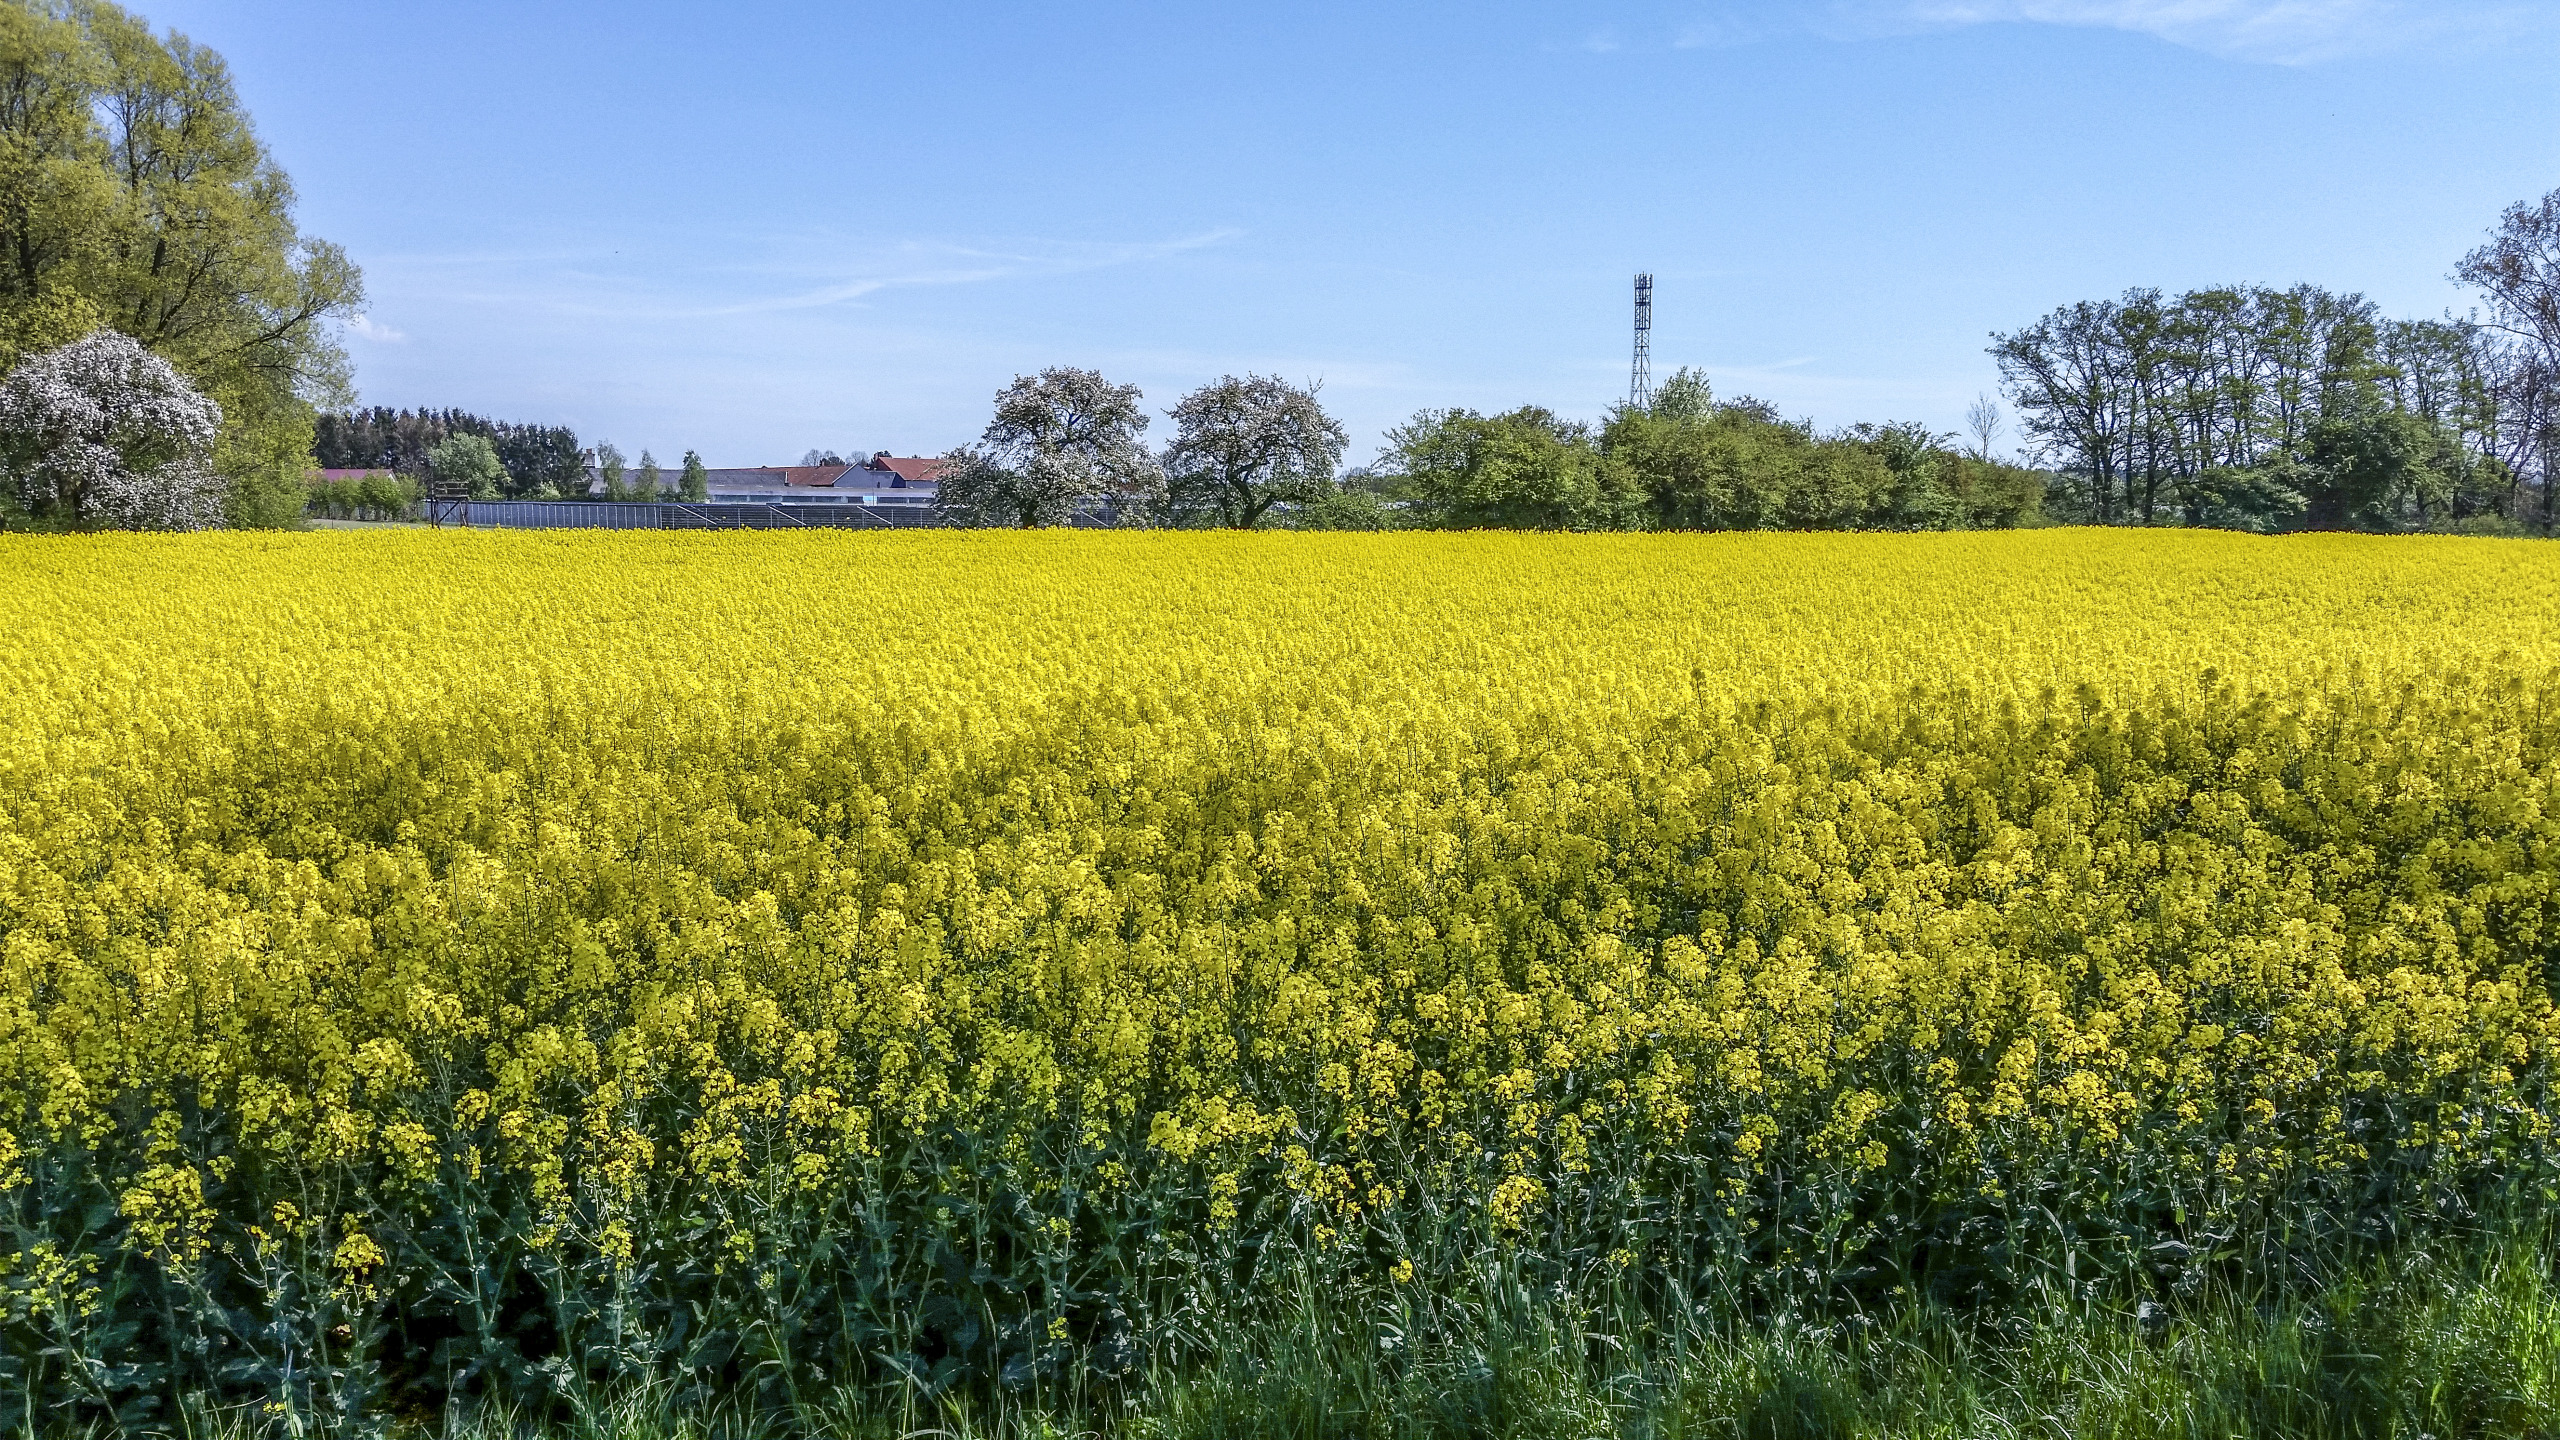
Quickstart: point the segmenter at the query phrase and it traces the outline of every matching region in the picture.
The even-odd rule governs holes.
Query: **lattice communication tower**
[[[1652,316],[1653,275],[1641,272],[1634,277],[1634,344],[1630,396],[1631,405],[1640,408],[1650,405],[1650,358],[1649,345]]]

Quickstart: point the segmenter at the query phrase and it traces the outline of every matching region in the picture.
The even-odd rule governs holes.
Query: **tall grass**
[[[2014,1308],[1971,1315],[1924,1303],[1878,1314],[1739,1316],[1712,1306],[1681,1316],[1492,1283],[1469,1296],[1303,1293],[1289,1309],[1233,1329],[1213,1357],[1112,1382],[1089,1372],[1022,1388],[964,1388],[929,1399],[909,1388],[815,1392],[787,1412],[676,1402],[667,1391],[567,1395],[547,1414],[507,1406],[411,1427],[461,1440],[775,1440],[800,1435],[886,1440],[1026,1440],[1113,1435],[1148,1440],[1844,1440],[1848,1437],[2054,1437],[2060,1440],[2550,1437],[2560,1430],[2560,1250],[2541,1229],[2515,1229],[2457,1252],[2412,1247],[2289,1294],[2224,1284],[2170,1305],[2121,1305],[2052,1291]],[[232,1414],[194,1427],[231,1440],[265,1440],[254,1415]]]

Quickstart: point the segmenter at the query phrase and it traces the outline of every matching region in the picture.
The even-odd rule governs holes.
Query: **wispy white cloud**
[[[375,263],[415,274],[435,274],[455,299],[522,305],[568,317],[631,320],[705,320],[848,307],[886,291],[1051,278],[1156,261],[1232,241],[1245,232],[1229,226],[1162,240],[1126,242],[902,243],[843,258],[841,240],[831,235],[741,237],[737,250],[761,249],[762,256],[710,269],[672,269],[654,262],[637,246],[627,260],[621,250],[495,252],[399,256]]]
[[[405,333],[378,321],[368,314],[358,314],[346,323],[349,333],[365,340],[377,343],[402,343],[408,338]]]
[[[2535,7],[2495,0],[2259,0],[1844,0],[1833,7],[1832,22],[1843,33],[1884,33],[1996,23],[2023,23],[2118,29],[2231,58],[2285,64],[2305,64],[2356,54],[2378,53],[2446,39],[2493,40],[2547,25]]]
[[[407,344],[366,348],[362,375],[370,403],[456,405],[613,435],[635,453],[645,443],[664,456],[695,447],[718,463],[767,463],[812,445],[932,454],[985,424],[984,402],[1004,379],[1061,353],[1053,338],[1028,339],[1001,324],[978,330],[971,317],[1042,309],[1041,291],[1082,294],[1146,285],[1157,269],[1242,236],[1234,227],[1127,240],[968,237],[904,240],[863,236],[824,226],[720,234],[634,222],[601,237],[530,236],[523,246],[369,256],[369,289],[415,333]],[[1093,345],[1068,356],[1092,364]]]
[[[1818,0],[1814,3],[1784,3],[1780,0],[1716,0],[1687,11],[1670,31],[1673,48],[1730,48],[1791,36],[1863,40],[1990,24],[2030,24],[2125,30],[2235,60],[2296,65],[2438,44],[2479,46],[2560,33],[2560,8],[2530,0]],[[1620,34],[1611,28],[1606,47],[1586,42],[1587,48],[1619,48]]]
[[[913,263],[887,266],[803,289],[691,311],[702,316],[737,315],[820,308],[849,304],[885,290],[970,284],[1020,278],[1052,277],[1159,260],[1237,239],[1243,232],[1230,226],[1162,241],[1073,245],[1039,245],[1017,248],[941,247],[917,247],[921,253],[907,257]]]

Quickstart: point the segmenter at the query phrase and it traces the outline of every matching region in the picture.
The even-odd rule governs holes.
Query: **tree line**
[[[2475,321],[2384,319],[2369,300],[2305,284],[2288,290],[2224,286],[2174,296],[2139,288],[2114,301],[2078,301],[1994,341],[1992,352],[2029,439],[2058,471],[2049,506],[2058,517],[2098,524],[2178,524],[2252,528],[2417,528],[2518,513],[2525,483],[2511,412],[2503,412],[2497,349]]]
[[[2011,527],[2038,519],[2044,477],[1914,424],[1864,424],[1826,433],[1749,398],[1718,402],[1702,373],[1683,368],[1645,402],[1619,405],[1597,426],[1532,405],[1492,415],[1461,408],[1424,410],[1393,430],[1373,463],[1341,475],[1346,432],[1320,405],[1317,386],[1257,375],[1223,377],[1187,395],[1168,412],[1176,432],[1160,451],[1148,447],[1141,390],[1070,366],[1019,378],[997,397],[995,415],[979,440],[944,456],[940,508],[958,523],[1033,527],[1099,514],[1121,523],[1246,527],[1267,523],[1319,529],[1490,528],[1587,531],[1666,529],[1930,529]]]
[[[2484,244],[2461,260],[2453,276],[2480,291],[2486,318],[2389,319],[2364,297],[2315,287],[2210,287],[2171,297],[2151,288],[2065,306],[2012,333],[1995,334],[1990,350],[2035,456],[2056,471],[2045,508],[2056,519],[2081,523],[2203,525],[2253,528],[2551,530],[2554,520],[2554,374],[2560,374],[2560,190],[2537,202],[2510,207]]]
[[[588,457],[570,427],[495,421],[458,409],[393,410],[385,406],[319,415],[312,452],[317,469],[382,469],[416,480],[437,473],[431,458],[446,441],[461,435],[485,440],[498,469],[493,475],[476,466],[462,476],[467,481],[485,481],[483,498],[530,499],[586,497]]]

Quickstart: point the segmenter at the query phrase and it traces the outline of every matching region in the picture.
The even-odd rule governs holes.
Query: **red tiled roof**
[[[832,487],[852,467],[844,464],[830,465],[779,467],[784,484],[798,486]]]
[[[870,463],[879,468],[888,470],[910,483],[929,483],[936,480],[945,463],[941,459],[928,457],[900,457],[878,456]]]

